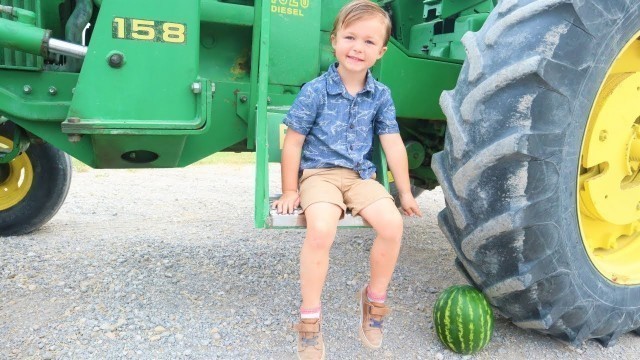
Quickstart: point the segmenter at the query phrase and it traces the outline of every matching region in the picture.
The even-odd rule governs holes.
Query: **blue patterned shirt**
[[[321,168],[338,167],[350,168],[358,172],[362,179],[370,179],[377,170],[372,162],[373,135],[399,133],[394,104],[388,88],[374,79],[368,71],[365,87],[354,97],[348,93],[337,71],[337,62],[329,67],[327,72],[304,85],[283,121],[285,125],[306,137],[303,145],[300,170]]]

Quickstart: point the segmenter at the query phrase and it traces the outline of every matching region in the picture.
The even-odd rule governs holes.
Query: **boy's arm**
[[[387,158],[388,165],[393,175],[400,198],[402,209],[405,215],[414,216],[412,215],[423,216],[412,194],[409,178],[407,154],[402,139],[398,133],[391,134],[382,134],[379,136],[381,144]]]
[[[279,214],[285,213],[286,214],[293,213],[294,209],[297,208],[300,202],[298,191],[298,173],[300,165],[302,148],[306,136],[288,128],[285,137],[281,157],[282,196],[272,204]]]

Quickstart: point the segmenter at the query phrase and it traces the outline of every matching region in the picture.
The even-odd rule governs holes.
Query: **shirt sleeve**
[[[319,96],[313,88],[313,83],[307,83],[302,88],[284,119],[283,123],[295,131],[303,135],[307,135],[311,129],[316,119],[319,106]]]
[[[381,100],[374,119],[374,133],[377,135],[399,133],[399,128],[396,119],[396,109],[388,89],[384,89],[384,94]]]

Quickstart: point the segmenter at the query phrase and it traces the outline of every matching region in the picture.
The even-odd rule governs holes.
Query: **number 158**
[[[153,41],[176,43],[184,43],[186,39],[186,25],[179,23],[166,22],[147,20],[124,18],[115,17],[113,21],[112,26],[113,37],[120,39],[127,39]]]

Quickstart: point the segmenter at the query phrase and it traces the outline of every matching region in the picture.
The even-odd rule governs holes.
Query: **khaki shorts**
[[[300,179],[300,198],[303,211],[309,206],[315,203],[322,202],[335,204],[343,210],[343,215],[347,208],[351,210],[354,216],[364,208],[376,201],[385,198],[394,199],[380,183],[373,179],[361,179],[360,175],[355,171],[347,168],[325,168],[323,169],[310,169],[304,170]]]

